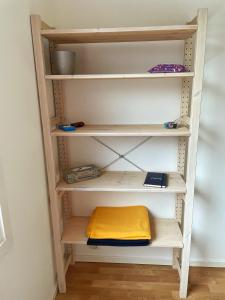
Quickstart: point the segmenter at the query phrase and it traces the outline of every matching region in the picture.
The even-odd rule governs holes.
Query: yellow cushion
[[[94,239],[122,239],[126,240],[151,239],[150,227],[148,209],[143,206],[131,206],[127,207],[98,207],[94,210],[90,219],[89,224],[87,230],[87,237]]]

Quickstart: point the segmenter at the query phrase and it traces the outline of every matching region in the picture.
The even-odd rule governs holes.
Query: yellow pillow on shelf
[[[96,207],[91,216],[87,229],[87,237],[94,239],[115,239],[130,240],[151,239],[149,216],[148,209],[143,206],[130,206],[126,207]]]

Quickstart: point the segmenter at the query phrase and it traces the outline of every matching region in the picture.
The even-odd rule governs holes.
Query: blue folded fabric
[[[147,239],[137,240],[127,240],[109,239],[96,239],[88,238],[87,243],[87,245],[104,246],[114,246],[123,247],[142,246],[146,246],[150,244],[151,240]]]

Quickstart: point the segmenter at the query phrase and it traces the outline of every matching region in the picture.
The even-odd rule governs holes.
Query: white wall
[[[9,224],[6,229],[9,236],[9,243],[5,252],[0,251],[0,300],[51,300],[55,291],[55,275],[52,251],[48,203],[43,155],[39,110],[37,97],[32,45],[30,29],[30,1],[3,0],[0,4],[1,65],[0,73],[1,91],[0,129],[1,133],[0,164],[0,187],[2,200],[6,209],[6,217]],[[36,2],[35,9],[32,4],[32,12],[39,12],[50,18],[50,14],[45,5],[48,1]]]
[[[151,0],[115,0],[111,1],[95,0],[90,1],[84,0],[56,0],[57,13],[55,23],[59,27],[73,27],[78,28],[101,27],[138,26],[177,24],[181,24],[191,19],[196,13],[197,7],[209,7],[209,18],[203,100],[199,144],[193,232],[193,239],[191,260],[193,264],[224,265],[225,257],[225,244],[222,236],[225,223],[224,215],[225,204],[223,200],[225,196],[223,177],[225,170],[223,162],[224,158],[224,142],[225,134],[223,129],[225,125],[224,112],[225,105],[224,96],[225,88],[222,80],[225,66],[224,53],[225,4],[223,0],[193,0],[187,1],[173,0],[167,1],[159,0],[155,1]],[[163,121],[172,119],[177,116],[176,105],[179,100],[175,89],[179,90],[179,81],[175,80],[151,82],[150,81],[105,81],[104,85],[96,81],[82,83],[66,82],[67,110],[69,120],[82,120],[99,123],[116,122],[124,123],[131,122]],[[137,45],[131,48],[124,44],[120,48],[116,45],[107,45],[77,46],[78,61],[77,66],[79,72],[110,72],[136,71],[145,70],[152,65],[161,62],[171,61],[180,62],[181,58],[178,53],[182,45],[176,42],[173,48],[169,42],[163,49],[156,44],[147,45],[143,48]],[[74,214],[89,214],[92,208],[97,204],[114,204],[121,205],[135,203],[143,203],[149,206],[155,215],[163,216],[171,216],[174,208],[172,196],[165,197],[157,195],[125,194],[87,194],[75,193]],[[176,168],[173,152],[176,142],[172,138],[167,149],[165,142],[159,139],[153,139],[148,143],[148,148],[144,147],[131,156],[148,168],[162,169],[164,165],[168,170]],[[117,250],[92,250],[82,247],[76,251],[80,259],[85,259],[84,255],[88,255],[90,259],[97,259],[96,255],[112,255],[116,256],[115,260],[132,261],[143,261],[136,256],[144,257],[144,261],[159,260],[164,261],[170,259],[170,251],[155,251]],[[74,164],[84,163],[92,161],[101,166],[112,158],[112,155],[89,139],[70,140],[73,149],[71,159]],[[118,150],[123,151],[127,149],[134,139],[109,139],[105,139]],[[161,158],[156,153],[159,146],[164,148]],[[120,169],[129,168],[124,164],[118,164],[113,168]],[[160,113],[156,113],[158,106],[164,103],[164,109]],[[74,110],[68,109],[73,102]],[[135,105],[135,99],[138,99],[139,106]]]

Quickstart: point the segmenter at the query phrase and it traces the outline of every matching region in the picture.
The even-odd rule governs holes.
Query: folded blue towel
[[[95,239],[89,238],[87,242],[87,245],[104,246],[117,246],[121,247],[126,246],[124,247],[137,246],[146,246],[150,244],[151,240],[147,239],[137,240],[127,240],[109,239]]]

